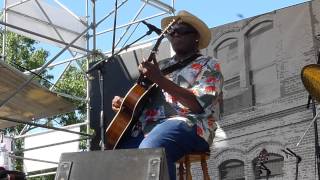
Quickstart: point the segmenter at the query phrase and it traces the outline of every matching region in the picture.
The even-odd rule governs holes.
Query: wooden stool
[[[179,163],[179,180],[184,180],[184,167],[185,165],[186,173],[186,180],[192,180],[191,169],[190,171],[191,165],[191,163],[196,162],[201,162],[201,165],[203,173],[203,179],[206,180],[210,180],[209,174],[208,173],[208,169],[206,160],[210,159],[209,158],[210,152],[194,152],[184,156],[176,162]]]

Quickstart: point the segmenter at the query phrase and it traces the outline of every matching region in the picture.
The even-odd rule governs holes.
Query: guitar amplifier
[[[169,178],[164,149],[160,148],[152,148],[148,149],[122,149],[118,150],[96,151],[84,152],[68,153],[64,153],[61,155],[59,164],[56,175],[55,180],[119,180],[168,180]]]

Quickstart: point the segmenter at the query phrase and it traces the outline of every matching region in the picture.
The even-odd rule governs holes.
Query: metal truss
[[[86,78],[87,82],[87,98],[78,97],[73,95],[56,92],[55,86],[60,80],[71,64],[74,60],[80,68],[81,61],[85,60],[87,67],[89,67],[89,63],[97,61],[97,58],[105,57],[126,46],[135,32],[139,32],[138,26],[142,21],[149,20],[162,16],[175,13],[174,4],[175,0],[171,0],[171,5],[158,0],[140,0],[141,5],[137,12],[133,15],[131,19],[124,23],[120,24],[113,23],[113,27],[100,26],[105,22],[110,19],[115,21],[117,18],[117,11],[125,8],[125,6],[130,0],[123,0],[118,3],[118,0],[110,1],[106,1],[109,8],[114,4],[114,8],[107,12],[105,14],[102,18],[97,20],[97,11],[105,7],[97,6],[97,0],[84,0],[81,2],[77,1],[77,3],[85,3],[85,20],[77,15],[61,2],[58,0],[52,0],[57,6],[66,11],[73,17],[86,26],[86,29],[81,32],[72,42],[65,42],[58,29],[64,29],[66,28],[57,26],[48,15],[46,11],[39,2],[44,0],[21,0],[6,7],[7,0],[3,0],[4,7],[2,8],[3,14],[0,23],[4,32],[9,28],[17,29],[17,30],[58,43],[64,47],[58,52],[41,67],[29,71],[39,74],[49,68],[55,67],[59,65],[66,65],[62,74],[58,77],[56,83],[49,90],[63,96],[75,100],[80,100],[87,103],[87,120],[83,123],[78,125],[87,125],[87,135],[90,136],[89,126],[90,122],[89,115],[89,106],[90,96],[88,78],[86,72],[89,69],[82,69],[82,72]],[[51,27],[59,38],[58,39],[43,35],[37,32],[28,30],[23,27],[16,26],[6,22],[7,12],[16,7],[21,6],[30,1],[34,1],[40,8],[47,21],[36,20],[40,23],[45,23]],[[97,44],[97,39],[108,33],[113,33],[113,39],[115,39],[116,33],[119,30],[123,30],[118,39],[113,44],[112,49],[99,48]],[[27,86],[37,75],[29,74],[30,78],[20,85],[15,91],[8,94],[7,98],[0,102],[0,108],[10,101],[15,96]],[[145,17],[141,17],[143,11],[149,8],[155,8],[161,12]],[[85,36],[88,41],[85,49],[74,44],[78,39]],[[155,36],[151,38],[137,43],[132,46],[139,46],[157,39]],[[2,57],[6,57],[5,51],[6,33],[3,32]],[[67,51],[71,56],[71,58],[63,59],[58,59]],[[2,117],[3,120],[12,121],[18,123],[23,123],[16,119],[13,119]],[[79,54],[74,52],[72,48],[85,52],[85,54]],[[28,136],[23,134],[23,130],[20,135],[14,138],[22,138]],[[24,123],[28,126],[37,126],[37,124],[31,123]],[[23,157],[11,156],[16,159],[28,159]],[[67,143],[78,141],[79,140],[67,141],[63,143]],[[23,15],[19,12],[15,11],[14,14]],[[47,145],[52,146],[62,144],[61,143]],[[27,18],[33,18],[33,17],[23,14]],[[39,148],[43,148],[47,146],[36,147]],[[54,130],[60,130],[62,129],[56,128]],[[89,150],[89,140],[87,146]],[[119,47],[121,43],[122,41],[122,47]],[[129,33],[130,29],[133,32]],[[57,163],[55,162],[47,162],[50,163]]]

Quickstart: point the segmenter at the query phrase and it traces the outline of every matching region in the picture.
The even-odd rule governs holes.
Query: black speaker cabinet
[[[91,141],[91,150],[97,150],[101,149],[99,145],[101,137],[100,136],[100,127],[101,103],[105,104],[103,109],[104,113],[104,130],[108,125],[110,121],[111,121],[115,114],[111,107],[112,100],[115,95],[124,97],[128,91],[132,86],[134,82],[133,77],[130,73],[125,64],[123,59],[119,56],[116,56],[108,61],[107,63],[103,63],[101,76],[103,77],[103,85],[102,89],[103,91],[103,101],[101,98],[100,85],[100,79],[98,71],[93,71],[90,75],[89,87],[90,97],[90,114],[89,112],[90,120],[90,128],[94,130],[96,135]]]
[[[169,179],[164,149],[160,148],[153,148],[151,149],[124,149],[118,150],[96,151],[85,152],[67,153],[63,153],[61,156],[55,180],[167,180]]]

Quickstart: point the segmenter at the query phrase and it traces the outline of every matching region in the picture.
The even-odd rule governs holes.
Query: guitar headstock
[[[181,18],[177,17],[179,18],[173,18],[170,23],[166,26],[160,35],[161,36],[163,36],[168,33],[168,32],[173,25],[180,22],[181,20]]]
[[[181,19],[179,18],[175,18],[177,19],[172,19],[172,20],[164,29],[159,36],[159,37],[156,42],[152,50],[151,49],[151,53],[147,61],[149,62],[153,61],[155,65],[156,63],[157,65],[157,63],[155,59],[155,55],[158,50],[158,48],[162,40],[165,36],[165,33],[166,35],[170,27],[176,23]]]

